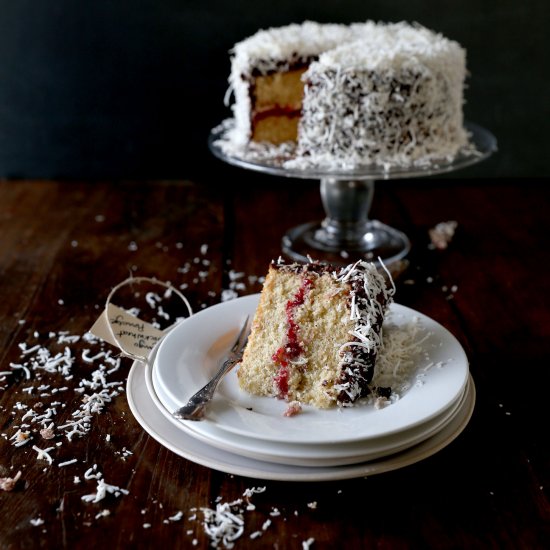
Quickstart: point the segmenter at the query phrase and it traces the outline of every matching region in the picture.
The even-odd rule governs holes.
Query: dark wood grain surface
[[[550,544],[550,470],[548,410],[550,320],[548,271],[549,193],[545,182],[498,180],[434,180],[379,183],[371,215],[406,232],[413,242],[409,268],[398,280],[396,301],[430,316],[450,330],[465,348],[478,393],[472,420],[455,441],[428,459],[395,471],[353,480],[305,483],[253,479],[216,471],[181,458],[149,437],[131,415],[123,386],[132,362],[127,358],[107,377],[114,394],[90,417],[84,434],[69,436],[70,428],[61,428],[80,410],[97,366],[82,359],[83,351],[92,346],[83,340],[57,343],[63,334],[83,336],[101,312],[110,289],[130,275],[154,277],[183,289],[195,311],[220,302],[222,291],[230,288],[236,273],[242,273],[238,295],[258,292],[269,261],[279,256],[281,235],[293,225],[321,218],[323,214],[317,184],[230,172],[232,183],[221,180],[214,185],[192,181],[108,182],[0,181],[0,373],[0,409],[0,479],[22,474],[12,491],[0,490],[0,548],[208,548],[211,542],[202,524],[203,509],[240,499],[247,488],[266,488],[250,498],[256,509],[244,511],[244,533],[235,541],[235,548],[300,548],[309,539],[312,548],[548,548]],[[29,367],[30,349],[36,344],[52,353],[69,353],[73,360],[69,374]],[[459,222],[455,237],[446,251],[429,249],[428,229],[447,219]],[[35,419],[51,407],[54,439],[43,439]],[[97,494],[98,476],[114,488],[99,502],[88,502],[81,497]],[[32,439],[18,447],[13,438],[20,428]],[[50,450],[52,464],[34,448]]]

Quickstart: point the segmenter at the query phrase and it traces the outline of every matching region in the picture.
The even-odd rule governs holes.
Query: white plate
[[[145,370],[142,364],[134,363],[127,380],[127,398],[132,414],[147,433],[162,445],[176,454],[198,464],[226,473],[259,479],[304,482],[340,480],[379,474],[407,466],[427,458],[450,444],[464,429],[470,420],[475,405],[475,387],[472,380],[468,387],[465,401],[459,412],[447,426],[425,441],[403,452],[380,459],[355,465],[312,468],[263,462],[221,450],[199,441],[169,422],[158,409],[148,391],[145,379]]]
[[[217,429],[214,424],[200,430],[195,430],[196,422],[183,422],[175,417],[162,404],[156,394],[152,381],[152,369],[148,364],[145,368],[145,377],[148,391],[156,406],[168,421],[191,436],[214,447],[254,459],[283,464],[314,467],[325,466],[338,466],[363,462],[383,457],[411,447],[427,439],[445,427],[459,412],[467,398],[468,387],[450,407],[430,421],[402,432],[364,441],[337,444],[303,445],[289,443],[268,441],[245,437],[223,430]]]
[[[429,421],[447,409],[463,393],[469,373],[466,355],[456,338],[442,326],[423,314],[394,303],[390,310],[392,322],[398,326],[407,324],[415,317],[419,318],[421,326],[429,335],[422,345],[429,357],[423,355],[417,358],[417,370],[419,374],[429,363],[445,365],[439,368],[432,368],[423,373],[423,384],[415,384],[395,403],[378,411],[372,404],[360,404],[347,408],[323,410],[305,406],[301,414],[290,418],[282,418],[287,405],[284,401],[268,397],[256,397],[243,392],[239,387],[235,368],[223,379],[209,408],[207,418],[192,428],[207,437],[210,425],[244,437],[289,443],[308,444],[347,443],[377,438],[400,432]],[[161,342],[153,366],[153,385],[160,400],[167,410],[173,411],[187,402],[188,398],[207,382],[216,371],[223,356],[234,339],[246,316],[254,314],[259,298],[257,294],[222,303],[204,310],[187,319],[173,329]]]

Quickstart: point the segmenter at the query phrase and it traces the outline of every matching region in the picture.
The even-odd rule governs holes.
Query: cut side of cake
[[[261,396],[269,396],[322,408],[349,405],[372,392],[370,385],[374,372],[376,357],[381,344],[381,329],[386,309],[392,299],[394,289],[372,263],[361,261],[341,269],[314,262],[306,264],[286,264],[280,260],[271,264],[263,288],[246,349],[237,373],[240,387],[249,393]]]
[[[258,75],[253,81],[251,93],[253,100],[252,118],[251,125],[252,129],[251,140],[258,142],[269,142],[276,145],[290,141],[296,141],[298,137],[298,125],[302,109],[303,85],[301,78],[306,69],[302,67],[296,67],[291,70],[264,75]]]
[[[252,141],[279,144],[285,142],[296,142],[298,135],[298,125],[301,114],[304,88],[303,76],[312,61],[316,60],[322,52],[335,47],[345,41],[349,33],[348,28],[343,25],[330,24],[322,25],[309,21],[300,25],[294,24],[274,29],[262,30],[235,45],[232,51],[230,82],[230,90],[236,95],[233,107],[236,125],[231,139],[237,144],[243,145]]]
[[[325,167],[330,168],[348,168],[376,164],[384,167],[420,165],[443,159],[452,159],[468,144],[468,138],[463,126],[463,92],[466,73],[466,52],[459,44],[423,27],[406,23],[375,23],[371,21],[349,25],[323,24],[308,22],[263,30],[236,44],[232,51],[230,89],[234,93],[233,118],[222,145],[228,153],[253,152],[257,144],[279,156],[281,144],[286,146],[289,168]]]

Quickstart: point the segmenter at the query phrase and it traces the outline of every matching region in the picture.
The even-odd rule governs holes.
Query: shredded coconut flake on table
[[[92,503],[96,503],[104,499],[108,494],[112,494],[116,497],[120,496],[121,494],[128,495],[129,491],[113,485],[108,484],[102,479],[98,479],[97,484],[96,492],[92,494],[85,495],[80,498],[84,501]]]
[[[58,467],[65,467],[67,466],[75,463],[79,460],[75,458],[64,462],[58,463]]]
[[[37,455],[36,459],[39,460],[47,460],[50,465],[53,463],[53,459],[50,455],[49,452],[56,449],[54,448],[56,447],[49,447],[45,449],[41,449],[36,446],[33,445],[33,450],[37,451]]]
[[[15,441],[12,445],[15,447],[20,447],[28,443],[32,438],[32,437],[28,431],[24,432],[20,430],[19,428],[11,438],[9,439]]]
[[[241,506],[243,500],[239,499],[229,503],[218,503],[215,509],[205,508],[201,508],[204,515],[204,520],[203,525],[205,532],[211,540],[212,546],[216,548],[222,542],[226,548],[233,548],[234,542],[244,533],[244,521]]]
[[[255,508],[256,507],[248,508],[247,504],[250,505],[250,498],[255,494],[264,492],[267,487],[252,487],[245,490],[243,494],[243,498],[237,499],[231,502],[222,502],[220,496],[215,508],[201,507],[204,518],[202,523],[203,527],[211,542],[212,547],[218,548],[220,544],[229,549],[233,548],[236,540],[244,533],[245,527],[244,512]],[[267,529],[271,523],[269,519],[264,522],[262,529]],[[258,534],[252,534],[252,538],[256,538],[261,532]]]
[[[0,478],[0,490],[6,491],[7,492],[12,491],[15,487],[18,481],[21,477],[21,471],[18,471],[16,475],[12,478],[13,477],[4,477]]]
[[[183,518],[183,513],[182,511],[178,511],[177,513],[172,516],[171,516],[167,519],[174,522],[179,521]]]

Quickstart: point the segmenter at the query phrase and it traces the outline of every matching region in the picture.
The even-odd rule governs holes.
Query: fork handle
[[[189,403],[196,402],[200,402],[211,399],[218,384],[223,376],[233,365],[236,362],[232,360],[226,360],[221,367],[214,377],[197,392],[190,398]]]
[[[204,386],[193,395],[185,405],[173,413],[176,417],[188,420],[198,420],[203,417],[207,404],[212,398],[216,388],[222,377],[238,363],[238,359],[229,359],[224,362],[222,366],[213,378]]]

